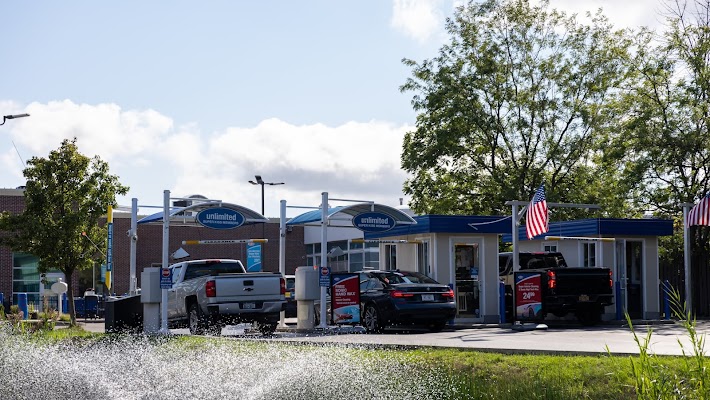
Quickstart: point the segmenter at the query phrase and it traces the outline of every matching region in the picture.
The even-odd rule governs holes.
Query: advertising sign
[[[332,321],[336,324],[359,324],[360,322],[359,275],[354,273],[334,273],[332,277],[331,299],[332,303]]]
[[[353,219],[353,226],[364,232],[383,232],[392,229],[396,224],[395,218],[387,214],[379,212],[368,212],[356,215]]]
[[[541,274],[530,272],[515,272],[515,291],[516,319],[520,321],[534,321],[540,319],[541,315],[542,301]]]
[[[241,226],[245,221],[245,217],[240,213],[232,209],[220,207],[216,207],[203,210],[198,213],[196,217],[196,221],[203,226],[213,229],[232,229]]]
[[[169,268],[161,268],[160,287],[162,289],[168,289],[172,288],[172,270]]]
[[[262,254],[261,244],[257,243],[253,243],[251,244],[247,244],[247,272],[261,272],[262,268],[261,258]]]
[[[320,267],[319,270],[319,286],[322,287],[329,287],[330,285],[330,268],[328,267]]]

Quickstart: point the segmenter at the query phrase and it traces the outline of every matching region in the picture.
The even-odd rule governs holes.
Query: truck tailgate
[[[215,278],[216,292],[216,299],[218,302],[220,298],[228,297],[232,300],[243,301],[268,299],[273,300],[276,294],[280,293],[281,287],[281,279],[279,275],[271,274],[256,275],[250,274],[248,276],[236,274],[238,275],[222,275]]]
[[[612,293],[612,289],[609,283],[610,281],[609,269],[605,268],[558,268],[554,270],[556,276],[557,282],[555,294],[560,295],[574,295],[585,294],[589,295],[596,294],[608,294]]]

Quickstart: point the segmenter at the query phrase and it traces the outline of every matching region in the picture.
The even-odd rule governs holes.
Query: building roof
[[[480,234],[502,234],[504,243],[512,240],[511,233],[512,225],[510,216],[480,216],[458,215],[422,215],[413,217],[417,225],[399,226],[385,232],[365,233],[365,239],[372,239],[428,233],[463,233],[475,235]],[[664,219],[627,219],[595,218],[551,223],[549,232],[534,239],[542,239],[546,236],[587,236],[591,237],[610,236],[662,236],[673,235],[673,221]],[[527,240],[524,225],[518,228],[519,240]]]

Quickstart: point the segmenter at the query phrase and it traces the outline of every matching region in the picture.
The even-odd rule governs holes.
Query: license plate
[[[580,295],[579,297],[579,301],[582,302],[588,302],[589,300],[589,296],[587,295]]]
[[[434,295],[432,294],[422,294],[422,301],[434,301]]]
[[[285,298],[291,298],[291,292],[287,292],[289,291],[285,292]]]
[[[255,303],[243,303],[242,306],[243,309],[255,309]]]

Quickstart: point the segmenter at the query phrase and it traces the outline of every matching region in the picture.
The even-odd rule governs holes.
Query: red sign
[[[333,282],[331,290],[332,312],[332,321],[336,324],[360,324],[360,300],[359,296],[360,292],[359,279],[359,275],[351,273],[335,273],[333,276]]]
[[[168,268],[162,268],[162,270],[161,272],[163,277],[169,277],[170,275],[170,269]]]
[[[321,275],[323,276],[327,276],[329,273],[329,268],[327,267],[321,267]]]
[[[541,317],[542,299],[541,277],[540,273],[515,272],[515,290],[516,296],[515,300],[516,310],[516,318],[519,320],[536,320]]]

